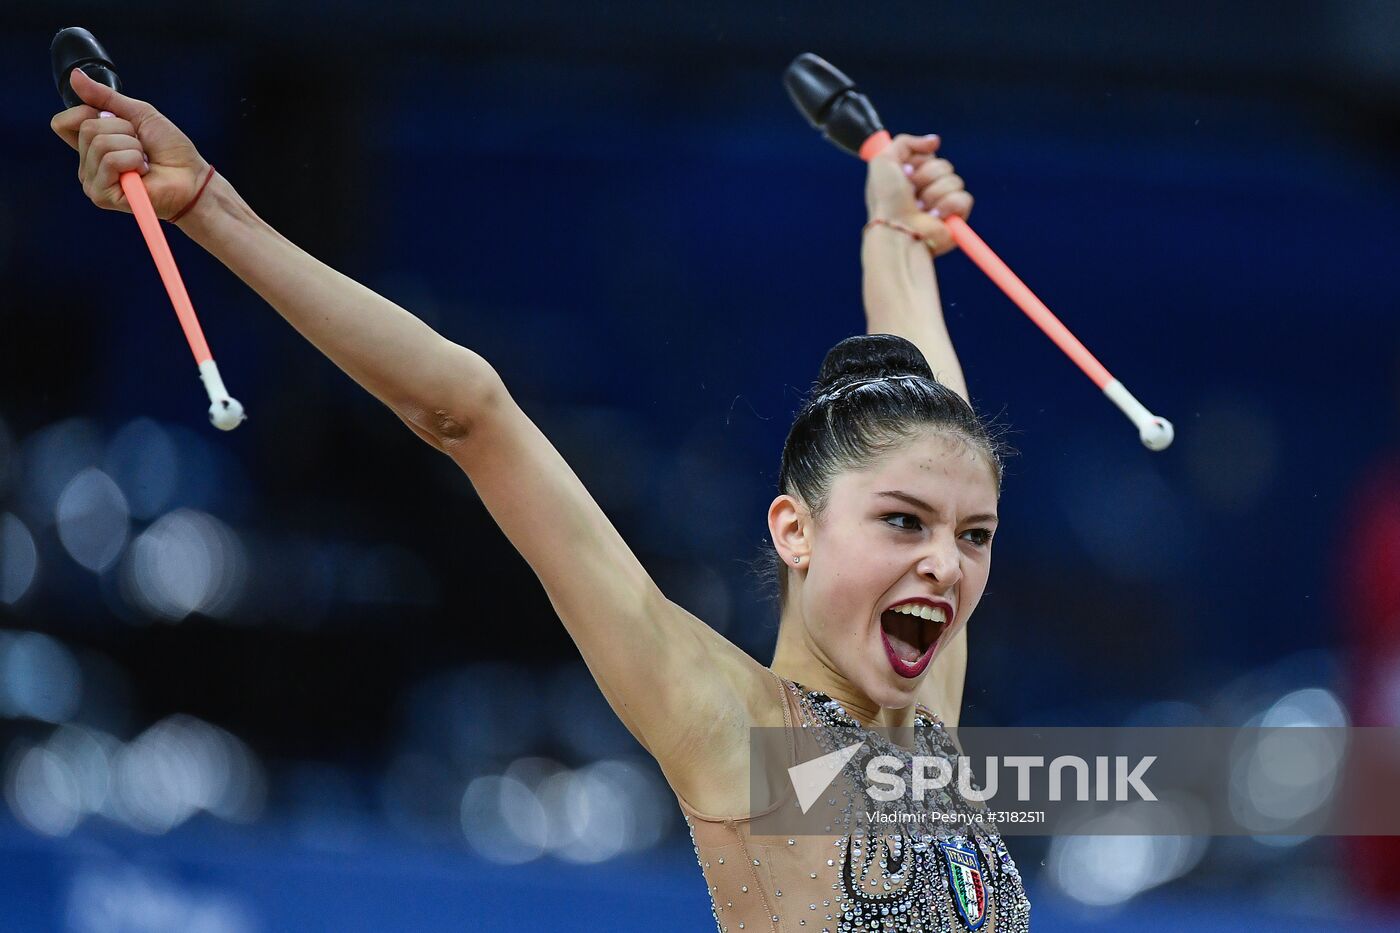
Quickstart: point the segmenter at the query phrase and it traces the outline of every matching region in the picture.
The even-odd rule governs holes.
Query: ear
[[[770,538],[784,563],[796,568],[802,568],[802,561],[794,563],[794,558],[801,558],[804,562],[810,554],[810,540],[807,533],[809,528],[810,517],[804,505],[792,495],[782,494],[773,500],[768,511],[768,523]]]

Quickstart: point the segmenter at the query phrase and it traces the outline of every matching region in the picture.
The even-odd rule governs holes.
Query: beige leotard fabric
[[[799,835],[779,837],[751,833],[752,820],[797,805],[790,784],[774,803],[742,817],[720,817],[699,812],[678,796],[710,896],[719,933],[766,931],[770,933],[854,933],[858,931],[973,931],[1019,933],[1029,929],[1029,904],[1018,872],[999,835],[981,828],[974,832],[947,830],[938,836],[901,826],[877,833],[868,828],[846,836]],[[793,730],[833,723],[860,728],[833,699],[773,674],[783,710],[789,751],[796,752]],[[920,750],[952,747],[940,721],[927,707],[916,706],[916,735]],[[971,871],[950,869],[950,859],[977,866],[977,884]],[[961,888],[963,911],[950,881]],[[948,855],[940,843],[949,843],[956,850]]]

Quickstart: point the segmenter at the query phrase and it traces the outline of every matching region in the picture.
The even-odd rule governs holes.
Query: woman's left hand
[[[949,252],[956,245],[942,219],[955,215],[968,218],[974,201],[949,162],[936,155],[941,140],[935,135],[921,137],[901,134],[869,163],[866,197],[869,219],[883,219],[909,227],[922,235],[934,256]]]

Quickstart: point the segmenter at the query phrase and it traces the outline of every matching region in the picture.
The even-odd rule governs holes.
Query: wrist
[[[914,241],[921,242],[926,238],[912,226],[900,219],[883,216],[874,216],[862,227],[862,234],[867,235],[875,231],[882,230],[898,234]]]
[[[236,214],[240,197],[224,176],[215,170],[187,211],[172,223],[193,240],[202,243],[216,230],[220,219]]]
[[[906,255],[926,255],[932,250],[932,244],[928,237],[913,226],[901,219],[890,219],[883,217],[873,217],[862,229],[862,252],[872,249],[882,253],[891,252]]]
[[[197,172],[193,184],[193,191],[182,206],[167,218],[161,218],[172,224],[176,224],[198,204],[206,188],[214,176],[215,172],[214,165],[206,162]]]

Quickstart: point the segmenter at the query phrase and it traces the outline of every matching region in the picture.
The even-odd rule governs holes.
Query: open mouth
[[[917,677],[927,666],[943,634],[949,626],[949,614],[946,607],[922,602],[906,602],[885,610],[880,617],[883,641],[891,664],[897,673],[905,677]]]

